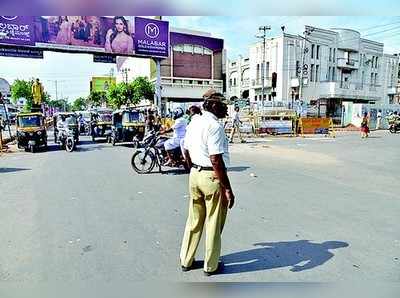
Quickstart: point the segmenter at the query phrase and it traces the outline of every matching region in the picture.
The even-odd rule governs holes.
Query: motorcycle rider
[[[57,122],[57,128],[58,132],[57,137],[59,140],[64,133],[65,135],[68,126],[68,122],[67,124],[65,115],[60,115],[60,116]]]
[[[164,145],[165,151],[166,149],[168,159],[164,166],[172,166],[176,165],[177,161],[173,160],[173,156],[172,151],[180,147],[181,141],[185,137],[187,122],[183,117],[184,113],[183,109],[179,107],[174,110],[173,114],[173,118],[175,121],[174,125],[169,129],[160,131],[160,134],[164,134],[173,131],[173,137],[165,142]]]

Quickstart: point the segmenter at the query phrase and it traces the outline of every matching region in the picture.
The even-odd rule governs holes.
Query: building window
[[[330,66],[329,66],[327,74],[327,80],[330,81],[331,81],[331,71],[332,67]]]
[[[394,95],[389,95],[389,104],[394,104]]]
[[[329,48],[329,62],[333,61],[332,60],[332,48]]]
[[[313,82],[314,80],[314,64],[311,64],[310,73],[310,81]]]
[[[378,57],[376,57],[375,62],[375,67],[378,68]]]
[[[336,81],[336,78],[335,67],[332,67],[332,81]]]
[[[260,77],[260,64],[257,64],[256,75],[256,76],[257,81]]]
[[[317,45],[316,55],[316,59],[319,59],[320,53],[320,45]]]
[[[374,75],[372,72],[371,74],[370,85],[373,86],[374,79]]]
[[[232,87],[233,86],[232,83],[233,83],[231,78],[230,80],[230,86]]]
[[[333,52],[333,61],[335,64],[336,58],[336,50],[334,47]]]
[[[296,61],[296,70],[295,71],[296,77],[299,77],[299,73],[301,73],[302,69],[301,71],[300,65],[300,61]]]
[[[319,80],[319,67],[321,66],[317,65],[316,66],[316,76],[315,81],[318,82],[319,82],[320,78]]]
[[[265,77],[269,77],[269,71],[270,63],[268,62],[266,62],[266,64]]]
[[[379,74],[375,73],[374,79],[374,83],[376,87],[378,84],[377,85],[378,81],[378,75]]]
[[[237,83],[236,78],[234,78],[233,81],[234,87],[236,87]]]
[[[272,101],[272,95],[270,93],[268,96],[268,101]]]
[[[254,98],[255,101],[257,101],[257,95],[255,95]]]
[[[315,46],[313,43],[311,46],[311,57],[313,60],[314,56],[314,52]]]

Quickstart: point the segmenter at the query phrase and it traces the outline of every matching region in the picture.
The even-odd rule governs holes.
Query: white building
[[[378,42],[362,38],[359,32],[348,29],[334,29],[328,30],[306,26],[305,37],[284,33],[277,37],[266,40],[265,49],[265,66],[263,68],[264,46],[262,41],[251,45],[249,51],[250,73],[250,84],[249,97],[252,103],[260,103],[262,99],[262,76],[264,72],[264,101],[290,107],[298,99],[308,106],[308,110],[323,116],[331,116],[337,121],[341,121],[345,103],[354,103],[375,104],[379,106],[384,106],[392,103],[396,91],[395,86],[397,81],[399,64],[399,57],[395,55],[388,55],[383,53],[384,45]],[[228,90],[232,90],[234,95],[241,94],[242,90],[235,90],[233,83],[236,74],[229,72],[231,76],[227,78]],[[276,88],[272,89],[272,75],[275,71],[277,77]]]
[[[232,100],[236,98],[239,99],[245,99],[249,98],[250,84],[250,60],[248,57],[244,58],[240,56],[240,58],[234,61],[229,61],[227,71],[228,77],[227,75],[228,80],[227,85],[228,86],[227,91],[227,97]]]

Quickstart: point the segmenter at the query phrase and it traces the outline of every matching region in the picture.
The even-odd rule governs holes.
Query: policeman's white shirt
[[[182,117],[176,119],[174,124],[172,128],[173,128],[173,138],[179,139],[183,139],[185,137],[187,124],[186,120]]]
[[[201,116],[193,118],[187,128],[184,144],[184,148],[189,151],[192,162],[197,165],[205,167],[211,167],[210,155],[214,155],[223,154],[223,159],[226,167],[230,165],[230,160],[228,148],[228,140],[225,133],[223,125],[219,122],[217,116],[205,110]]]
[[[380,112],[377,113],[377,118],[382,118],[382,113]]]

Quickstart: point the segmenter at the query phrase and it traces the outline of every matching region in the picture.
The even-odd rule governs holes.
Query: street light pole
[[[300,37],[302,40],[303,38],[302,57],[302,63],[300,67],[301,68],[301,72],[299,88],[299,96],[300,100],[303,100],[303,89],[304,73],[305,71],[309,72],[308,67],[305,66],[305,56],[308,52],[309,49],[307,48],[305,43],[306,41],[310,43],[312,43],[309,39],[305,37],[306,36],[307,36],[310,35],[313,30],[314,29],[309,30],[308,27],[304,33],[304,36],[303,36],[299,35],[297,36]]]
[[[265,87],[266,64],[266,40],[266,32],[267,30],[271,30],[271,27],[269,26],[260,26],[259,29],[259,34],[262,34],[260,35],[256,35],[257,38],[262,38],[263,40],[263,60],[261,70],[261,74],[262,92],[262,107],[264,107]]]

